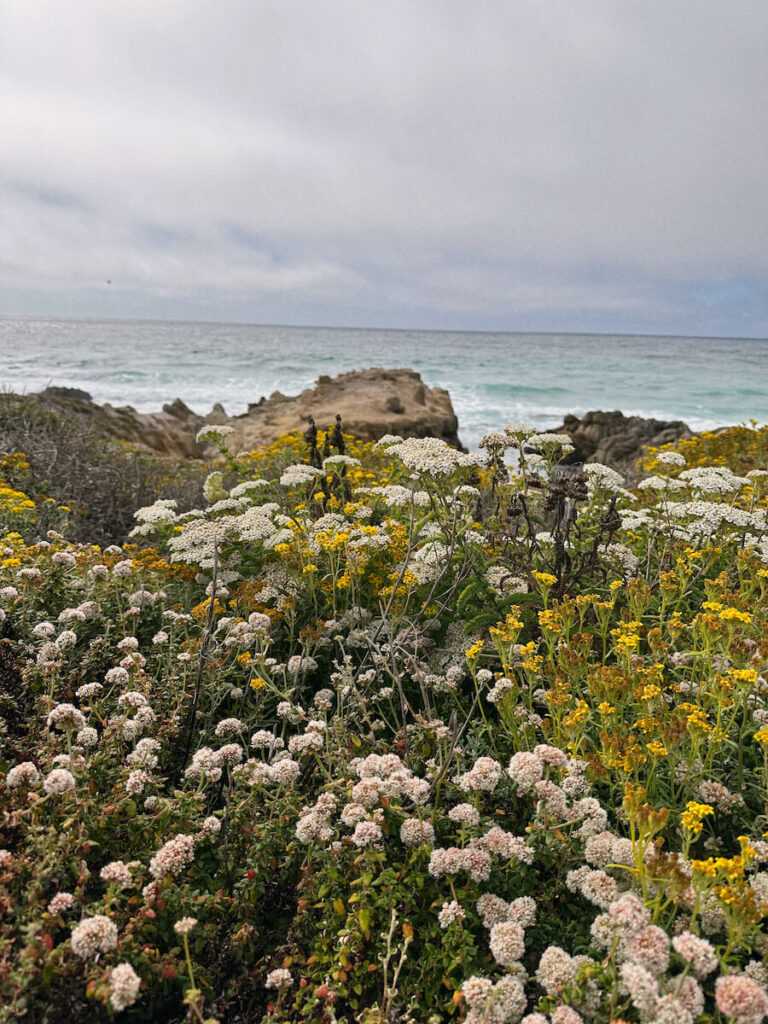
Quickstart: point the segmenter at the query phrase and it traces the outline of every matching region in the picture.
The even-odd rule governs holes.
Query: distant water
[[[374,366],[410,367],[420,372],[426,384],[448,388],[459,420],[459,435],[466,446],[475,448],[483,434],[511,422],[526,422],[543,429],[561,423],[565,413],[582,414],[591,409],[619,409],[628,414],[685,421],[695,430],[733,424],[752,418],[768,422],[768,340],[556,334],[483,333],[285,327],[153,321],[37,318],[0,318],[0,385],[17,392],[35,392],[51,384],[82,388],[96,400],[152,412],[178,396],[197,412],[207,413],[214,402],[221,402],[230,414],[244,413],[248,404],[276,390],[292,396],[312,384],[318,376]]]

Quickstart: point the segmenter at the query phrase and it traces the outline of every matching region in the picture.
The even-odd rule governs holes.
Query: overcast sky
[[[762,0],[218,0],[4,0],[0,6],[0,311],[7,313],[152,317],[273,323],[768,336],[768,2]]]

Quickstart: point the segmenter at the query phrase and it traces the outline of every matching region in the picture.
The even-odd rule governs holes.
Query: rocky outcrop
[[[652,446],[656,447],[693,435],[689,428],[683,421],[663,421],[635,416],[626,417],[621,411],[590,411],[581,418],[571,415],[566,416],[562,425],[554,428],[554,432],[569,434],[576,450],[568,457],[571,462],[600,462],[632,477],[635,471],[635,465],[647,447]]]
[[[388,433],[409,437],[437,436],[460,448],[458,422],[448,392],[441,388],[430,388],[424,384],[419,373],[409,369],[373,368],[345,373],[335,377],[321,376],[314,386],[293,397],[277,392],[250,405],[246,414],[230,417],[218,403],[207,416],[199,416],[178,398],[156,413],[140,413],[130,406],[97,405],[86,392],[65,388],[49,388],[36,397],[40,403],[74,417],[98,434],[140,445],[165,456],[202,457],[215,453],[215,449],[202,448],[194,437],[202,425],[213,423],[230,425],[234,431],[228,442],[230,449],[237,452],[271,444],[282,434],[307,427],[307,417],[311,415],[320,429],[335,422],[336,415],[341,415],[344,432],[364,440],[376,440]]]
[[[202,417],[198,417],[181,402],[174,403],[174,412],[140,413],[130,406],[116,407],[109,404],[100,405],[93,402],[88,394],[73,388],[48,388],[35,397],[41,405],[88,432],[102,437],[129,442],[152,450],[164,456],[187,458],[201,456],[201,450],[195,440],[196,425],[203,422]]]
[[[246,414],[227,420],[235,432],[229,443],[234,450],[248,450],[273,441],[283,433],[307,426],[307,418],[310,414],[321,429],[333,423],[337,414],[341,416],[344,431],[363,440],[374,441],[388,433],[409,437],[436,436],[459,448],[458,423],[448,392],[441,388],[430,388],[424,384],[419,373],[409,369],[391,369],[374,368],[344,373],[336,377],[320,376],[313,387],[294,397],[287,397],[278,392],[250,406]]]

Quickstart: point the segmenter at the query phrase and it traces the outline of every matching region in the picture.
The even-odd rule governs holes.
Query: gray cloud
[[[575,328],[768,334],[764,300],[768,279],[768,94],[768,7],[760,0],[700,0],[480,1],[415,0],[284,0],[178,0],[117,2],[5,0],[0,31],[0,187],[0,294],[8,310],[130,313],[395,324]]]

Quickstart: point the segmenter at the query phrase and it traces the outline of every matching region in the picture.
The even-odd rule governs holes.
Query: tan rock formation
[[[270,444],[285,432],[307,429],[307,416],[312,415],[320,430],[333,423],[337,414],[341,416],[344,432],[364,440],[376,440],[388,433],[409,437],[437,436],[460,448],[458,422],[448,393],[445,389],[426,387],[418,372],[408,369],[373,368],[345,373],[333,378],[321,375],[315,386],[292,398],[277,392],[251,405],[246,414],[230,417],[219,403],[207,416],[199,416],[178,399],[163,406],[163,411],[155,413],[140,413],[130,406],[117,407],[94,404],[87,393],[65,388],[50,388],[37,397],[39,401],[84,421],[98,434],[144,446],[166,456],[203,457],[216,451],[196,445],[195,436],[201,425],[212,423],[229,425],[235,429],[228,442],[230,449],[236,452]]]
[[[333,378],[321,375],[315,386],[290,399],[278,392],[251,406],[246,414],[227,420],[235,432],[229,443],[234,450],[249,450],[272,441],[288,431],[305,428],[310,414],[321,429],[333,423],[337,414],[342,417],[344,431],[364,440],[375,440],[389,433],[409,437],[437,436],[460,448],[458,422],[448,392],[441,388],[430,388],[424,384],[419,373],[409,369],[373,368],[345,373]]]

